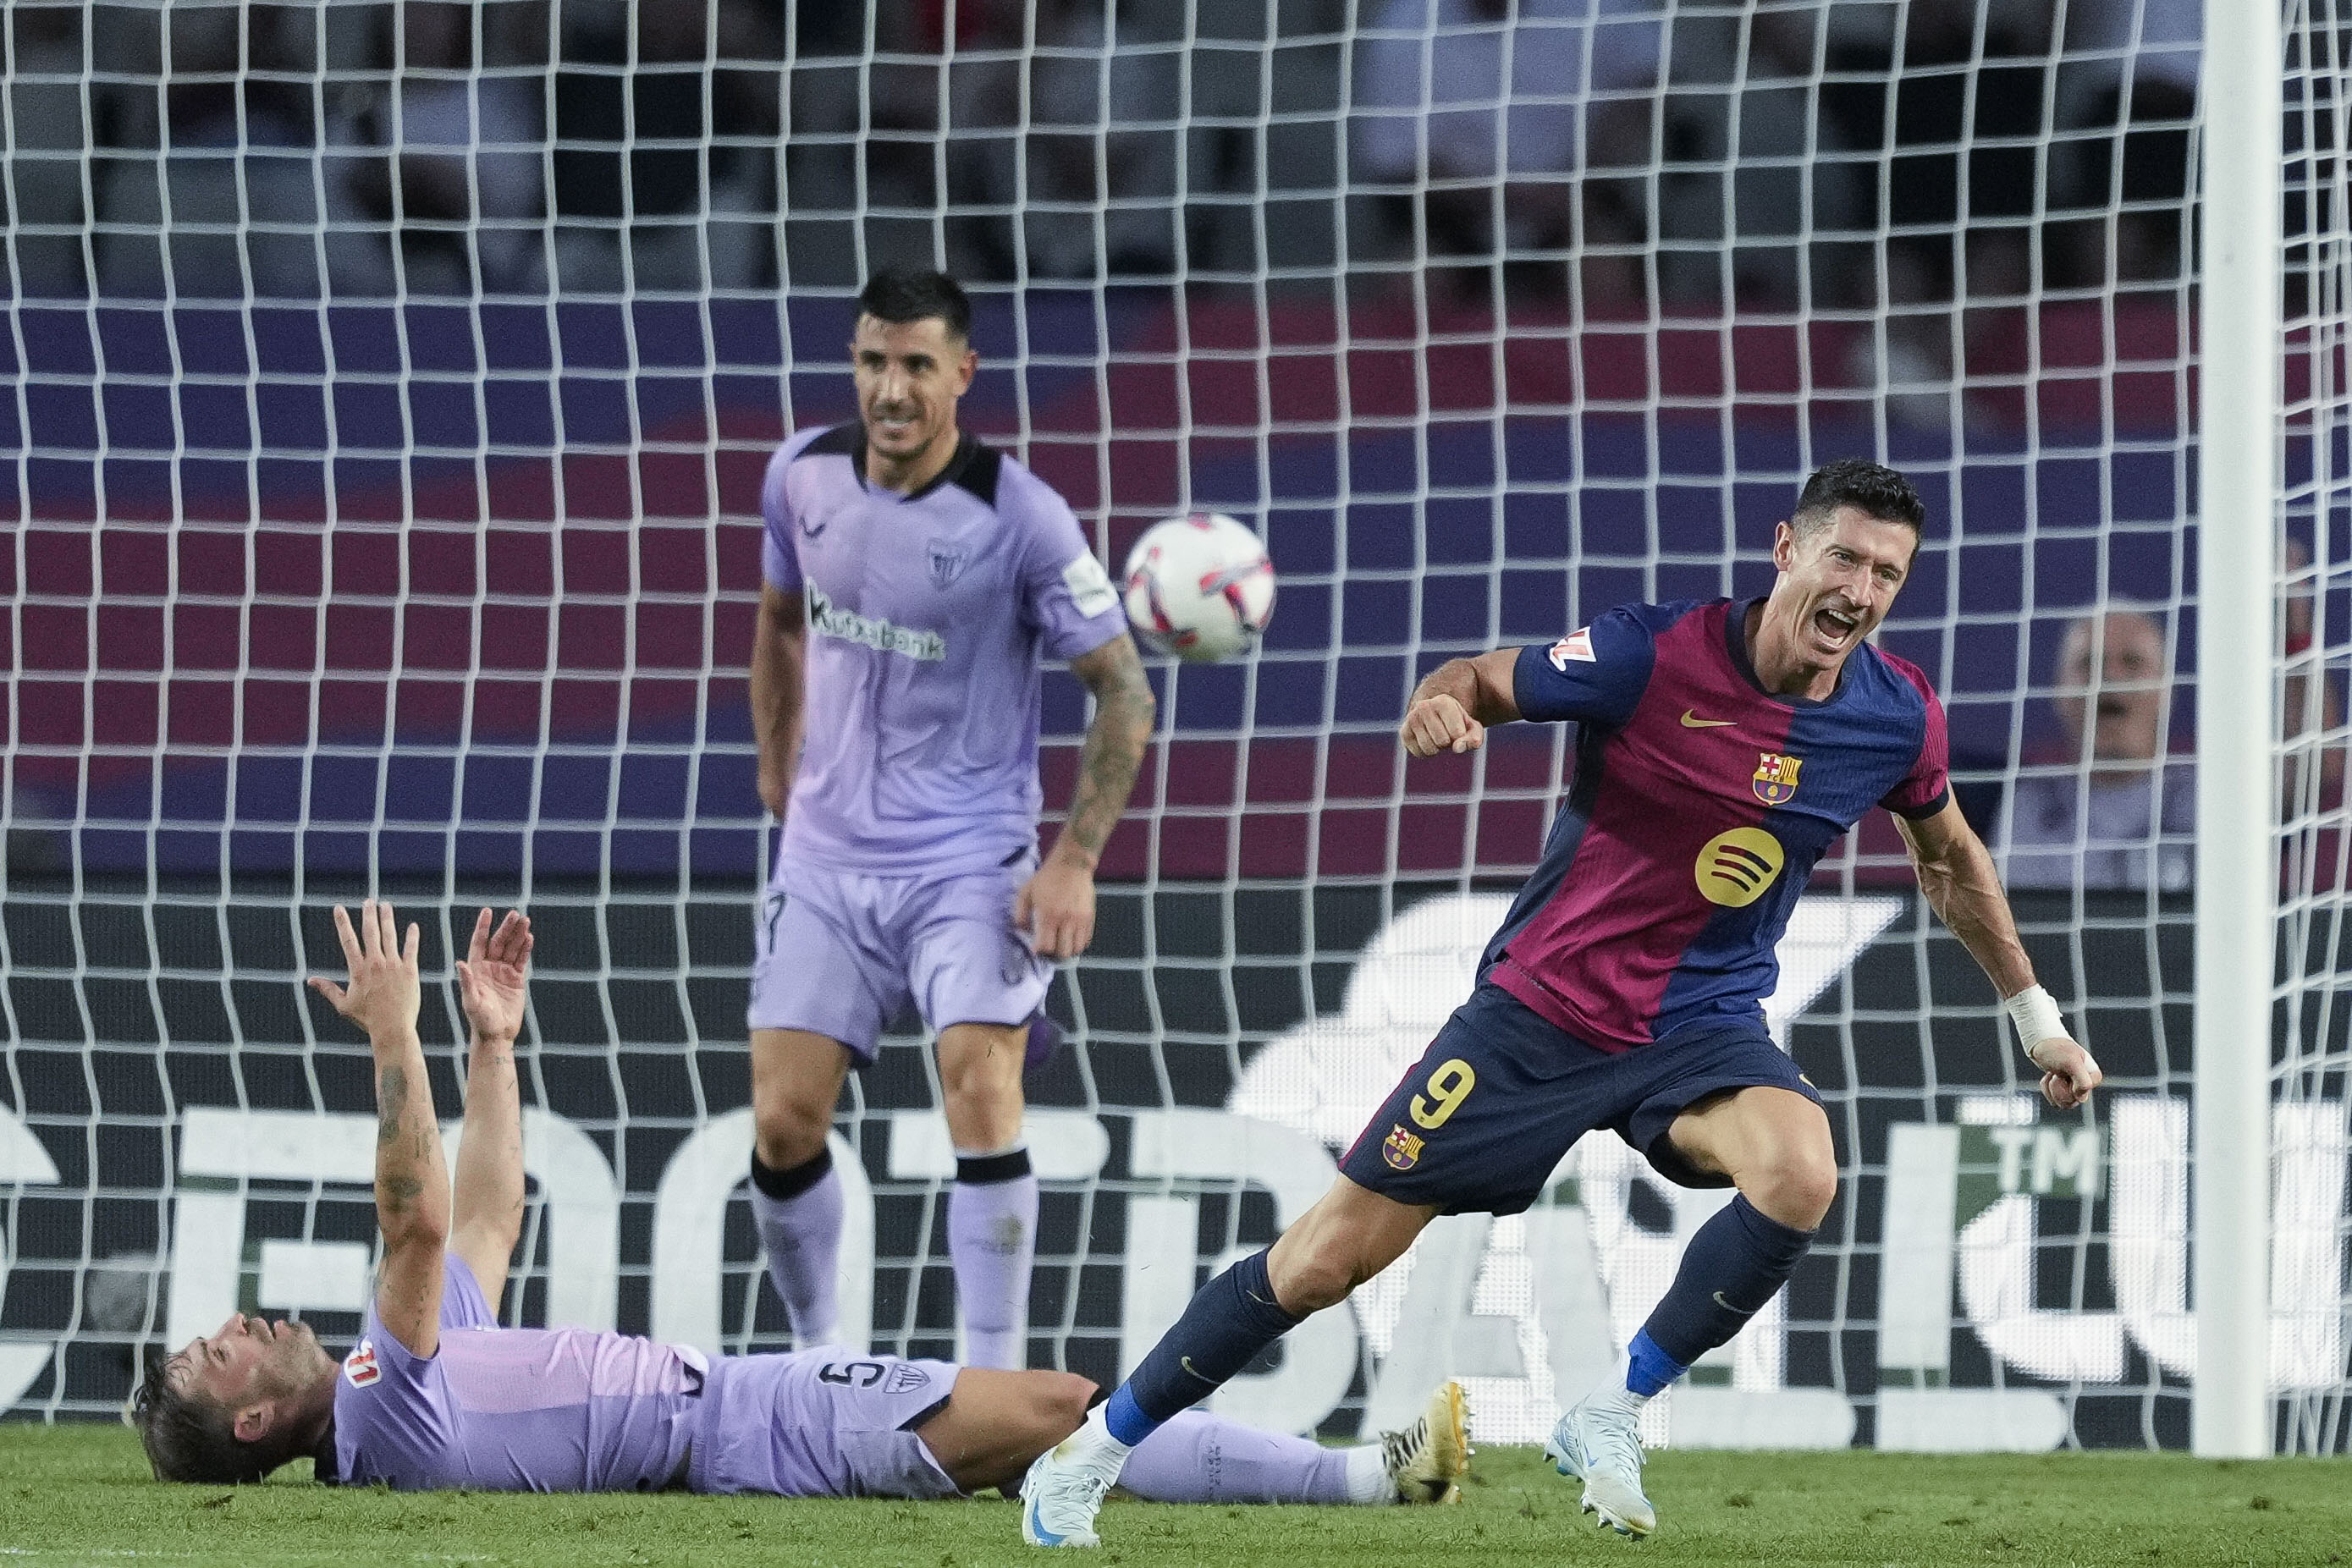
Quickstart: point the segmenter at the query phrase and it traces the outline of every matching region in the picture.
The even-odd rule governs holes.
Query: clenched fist
[[[1442,693],[1413,701],[1403,721],[1399,734],[1407,750],[1415,757],[1427,758],[1444,752],[1467,753],[1482,747],[1485,727],[1455,696]]]

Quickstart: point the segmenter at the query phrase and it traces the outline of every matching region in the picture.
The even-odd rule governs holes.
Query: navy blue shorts
[[[1669,1180],[1686,1186],[1727,1186],[1727,1178],[1694,1169],[1672,1149],[1668,1130],[1681,1112],[1713,1094],[1749,1086],[1784,1087],[1820,1103],[1815,1090],[1757,1023],[1730,1022],[1721,1030],[1685,1030],[1664,1042],[1618,1052],[1603,1051],[1551,1024],[1507,992],[1484,981],[1444,1025],[1422,1058],[1377,1111],[1340,1163],[1341,1171],[1358,1185],[1404,1204],[1437,1206],[1444,1212],[1520,1213],[1539,1196],[1565,1152],[1587,1132],[1613,1130]]]

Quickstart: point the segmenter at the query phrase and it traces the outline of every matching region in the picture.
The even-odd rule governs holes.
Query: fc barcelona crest
[[[1754,795],[1767,806],[1780,806],[1792,799],[1798,789],[1801,758],[1792,755],[1765,752],[1759,754],[1759,763],[1751,781]]]
[[[1423,1138],[1409,1132],[1400,1124],[1392,1124],[1392,1129],[1381,1146],[1384,1162],[1398,1171],[1409,1170],[1415,1166],[1424,1143]]]
[[[968,550],[943,539],[932,539],[928,544],[928,561],[930,578],[936,589],[944,590],[953,582],[964,568],[968,558]]]

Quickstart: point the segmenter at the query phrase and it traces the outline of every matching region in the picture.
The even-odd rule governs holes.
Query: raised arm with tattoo
[[[1051,959],[1074,958],[1090,944],[1095,920],[1094,869],[1129,796],[1152,731],[1156,703],[1130,636],[1123,632],[1072,662],[1071,669],[1090,689],[1097,706],[1084,739],[1080,772],[1068,817],[1044,864],[1017,895],[1013,916],[1016,928],[1032,932],[1036,952]]]
[[[436,1350],[445,1249],[451,1231],[449,1183],[417,1029],[420,995],[417,962],[420,931],[412,922],[402,940],[390,905],[372,899],[363,903],[357,925],[340,904],[332,913],[351,977],[346,987],[315,976],[308,982],[342,1015],[367,1031],[374,1061],[378,1118],[375,1194],[384,1251],[379,1275],[377,1312],[386,1330],[415,1355],[429,1359]]]
[[[527,1005],[527,967],[533,941],[528,920],[511,909],[494,932],[491,911],[484,907],[477,917],[467,958],[455,966],[471,1036],[464,1120],[452,1197],[453,1227],[448,1249],[467,1262],[494,1313],[498,1311],[524,1213],[525,1187],[516,1048]]]
[[[786,810],[802,744],[806,632],[803,594],[764,584],[754,630],[753,650],[749,671],[750,698],[758,750],[758,791],[769,812],[781,821]]]
[[[2053,1106],[2067,1110],[2082,1103],[2102,1081],[2102,1072],[2087,1051],[2071,1038],[2048,994],[2037,984],[2032,964],[2022,946],[1991,856],[1953,800],[1938,813],[1920,820],[1895,817],[1928,905],[1985,971],[2005,1004],[2030,1060],[2042,1071],[2042,1091]]]

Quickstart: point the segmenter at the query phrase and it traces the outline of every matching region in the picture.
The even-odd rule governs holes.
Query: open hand
[[[1400,736],[1407,750],[1417,758],[1429,758],[1449,751],[1459,754],[1477,749],[1482,746],[1485,727],[1454,695],[1441,693],[1412,702],[1401,726]]]
[[[2030,1061],[2044,1071],[2040,1088],[2047,1101],[2056,1109],[2070,1110],[2084,1103],[2103,1080],[2103,1072],[2087,1051],[2069,1037],[2055,1036],[2038,1041],[2028,1053]]]
[[[387,1031],[415,1029],[421,995],[418,975],[419,925],[411,922],[402,943],[391,905],[371,898],[362,903],[357,927],[343,905],[334,906],[333,919],[344,953],[350,978],[347,987],[313,975],[307,982],[343,1016],[374,1038]]]
[[[511,909],[493,933],[491,910],[486,906],[478,914],[466,958],[456,965],[463,1009],[478,1040],[512,1041],[520,1033],[527,1000],[527,966],[533,941],[529,920]]]

